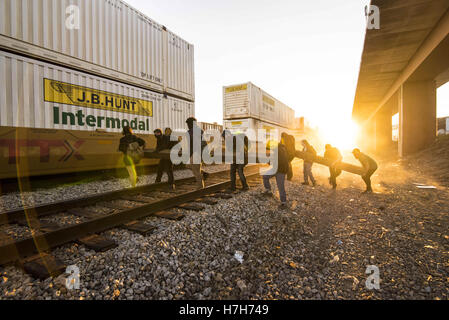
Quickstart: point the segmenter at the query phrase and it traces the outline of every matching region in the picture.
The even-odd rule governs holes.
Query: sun
[[[320,136],[324,144],[330,144],[342,150],[348,151],[353,149],[357,147],[357,138],[359,133],[360,127],[356,123],[351,120],[334,121],[327,123],[323,123],[318,127]]]

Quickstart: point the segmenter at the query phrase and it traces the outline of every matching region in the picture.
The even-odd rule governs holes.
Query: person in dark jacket
[[[207,145],[207,144],[203,137],[204,132],[197,124],[197,120],[192,117],[186,120],[187,125],[189,130],[188,131],[190,142],[190,164],[186,167],[191,170],[194,176],[196,181],[199,188],[204,188],[204,182],[207,178],[209,174],[202,170],[202,161],[199,163],[194,164],[194,131],[200,132],[200,137],[201,153],[199,156],[200,159],[202,158],[202,152]]]
[[[364,171],[364,175],[363,173],[362,178],[366,185],[366,191],[363,193],[371,193],[373,192],[371,184],[371,177],[375,172],[378,168],[376,161],[356,148],[356,149],[353,150],[353,154],[356,159],[362,164]]]
[[[295,139],[293,136],[288,134],[284,132],[281,136],[281,141],[282,143],[286,148],[288,156],[289,168],[287,175],[287,180],[290,181],[293,179],[293,173],[292,162],[296,156]]]
[[[303,169],[304,176],[304,180],[303,185],[309,185],[309,178],[315,188],[316,185],[316,181],[313,175],[312,171],[313,161],[315,158],[317,154],[315,149],[311,146],[307,140],[302,140],[303,149],[303,153],[305,154]]]
[[[285,188],[285,180],[288,173],[289,168],[288,157],[288,153],[286,147],[280,142],[271,152],[277,152],[278,158],[278,164],[276,173],[271,175],[263,175],[263,181],[265,189],[264,195],[272,196],[270,180],[271,178],[275,177],[277,185],[279,192],[281,203],[281,208],[286,208],[287,204],[287,198]]]
[[[329,166],[330,175],[329,182],[335,190],[337,186],[336,179],[342,172],[342,170],[338,168],[337,169],[337,165],[341,163],[342,159],[342,156],[340,152],[337,148],[333,147],[329,144],[328,143],[325,147],[325,151],[324,158],[329,161],[330,165]]]
[[[232,152],[233,157],[233,161],[230,167],[231,191],[236,191],[236,173],[238,172],[242,185],[242,190],[245,191],[249,190],[246,178],[244,174],[244,168],[248,163],[248,155],[249,143],[248,138],[245,134],[233,135],[229,130],[223,130],[222,136],[225,141],[226,152]],[[243,150],[237,150],[237,146],[241,146],[239,145],[243,145]]]
[[[161,159],[159,163],[156,180],[155,183],[160,183],[162,178],[163,173],[166,172],[168,177],[168,182],[170,190],[174,190],[175,188],[174,182],[173,165],[170,159]],[[163,135],[161,129],[156,129],[154,132],[157,140],[157,144],[156,151],[160,152],[164,150],[169,150],[173,147],[175,142],[170,141],[171,131],[170,127],[165,129],[165,134]]]
[[[146,142],[142,139],[134,135],[132,129],[128,126],[124,126],[122,132],[124,136],[120,140],[119,149],[124,155],[123,160],[130,177],[130,181],[133,187],[135,187],[138,179],[135,167],[136,163],[134,163],[133,159],[128,155],[128,151],[129,147],[132,143],[137,143],[141,147],[145,147]]]

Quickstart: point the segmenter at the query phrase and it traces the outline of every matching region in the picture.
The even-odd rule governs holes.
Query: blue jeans
[[[280,173],[278,173],[274,175],[265,175],[263,176],[263,180],[264,186],[267,191],[271,191],[271,187],[270,180],[271,178],[275,177],[276,179],[277,186],[279,190],[280,199],[283,203],[287,201],[286,193],[285,188],[285,182],[286,174]]]

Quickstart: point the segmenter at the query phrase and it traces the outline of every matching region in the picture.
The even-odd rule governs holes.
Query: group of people
[[[131,184],[134,188],[138,181],[135,166],[143,155],[136,151],[140,149],[142,152],[146,144],[144,140],[134,135],[132,130],[129,126],[123,127],[123,136],[120,141],[119,149],[124,155],[124,163],[130,177]],[[153,132],[157,142],[156,147],[156,152],[160,152],[166,150],[170,150],[180,141],[171,141],[172,129],[170,128],[166,128],[163,133],[161,129],[155,129]],[[176,190],[173,169],[173,164],[170,158],[162,158],[159,163],[155,183],[160,183],[162,179],[163,174],[166,173],[168,177],[168,185],[171,190]],[[190,143],[190,162],[187,166],[192,172],[199,188],[204,188],[205,181],[209,175],[207,172],[203,171],[201,161],[199,164],[195,164],[193,160],[194,154],[194,148],[193,143]],[[201,133],[201,151],[208,145],[203,138],[204,132],[198,127],[196,119],[192,117],[186,120],[190,141],[193,141],[194,131],[197,130]]]
[[[270,145],[270,149],[278,155],[276,171],[269,170],[267,174],[263,175],[264,195],[272,196],[270,179],[275,178],[279,193],[282,208],[287,205],[287,197],[285,189],[285,180],[291,180],[293,176],[292,162],[296,156],[295,138],[287,133],[282,133],[280,142]],[[233,135],[229,130],[224,130],[222,136],[226,152],[232,153],[232,161],[230,168],[231,191],[236,191],[236,174],[240,177],[243,191],[250,190],[243,170],[248,163],[249,140],[247,136],[243,134]],[[124,137],[120,141],[119,149],[124,155],[124,162],[130,176],[131,183],[134,187],[137,182],[137,175],[135,169],[135,165],[138,160],[134,155],[136,150],[145,148],[145,141],[133,135],[132,129],[124,126],[123,133]],[[187,167],[193,172],[198,188],[204,188],[208,173],[203,171],[201,161],[194,163],[195,152],[193,140],[195,130],[201,133],[200,149],[202,153],[207,144],[203,137],[204,133],[198,126],[195,118],[191,117],[186,122],[188,129],[188,135],[190,139],[190,161]],[[337,148],[327,144],[325,148],[324,158],[328,163],[330,175],[329,182],[333,189],[337,189],[337,177],[342,173],[341,164],[343,157]],[[312,170],[317,154],[313,146],[306,140],[301,140],[304,161],[303,168],[304,180],[303,185],[317,185]],[[358,149],[353,149],[353,155],[362,164],[363,170],[362,178],[366,185],[365,193],[372,193],[371,177],[378,168],[376,161]],[[180,141],[171,141],[172,129],[166,128],[163,133],[161,129],[153,130],[157,141],[156,151],[170,150]],[[172,160],[168,159],[160,159],[155,183],[160,183],[163,173],[167,173],[169,189],[175,190],[175,185]],[[243,155],[241,149],[237,150],[238,146],[243,146]],[[196,158],[201,159],[201,155]]]

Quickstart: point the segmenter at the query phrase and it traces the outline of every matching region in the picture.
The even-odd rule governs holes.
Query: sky
[[[222,86],[251,82],[294,109],[297,117],[303,116],[314,125],[337,127],[350,121],[365,35],[365,22],[364,8],[370,0],[284,0],[280,1],[264,0],[125,0],[130,4],[157,22],[165,26],[195,46],[196,117],[199,121],[223,123]],[[439,101],[444,101],[438,108],[439,116],[449,115],[449,84],[438,90]]]

